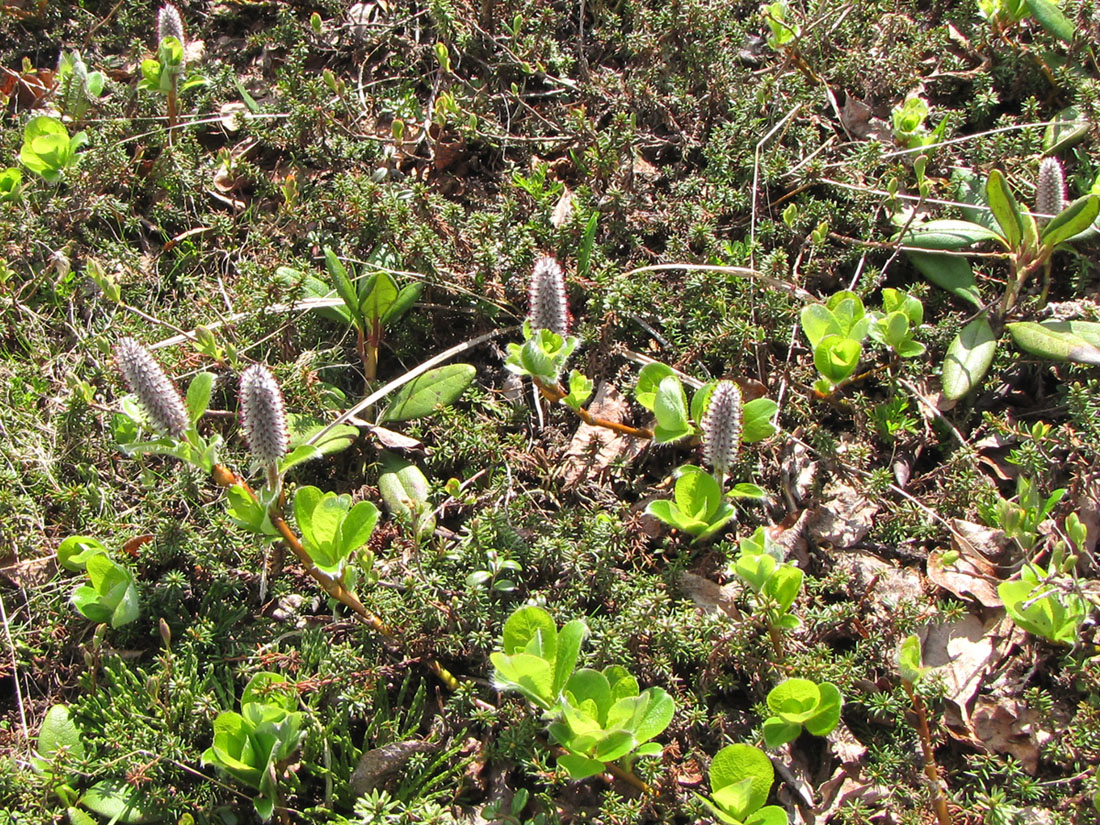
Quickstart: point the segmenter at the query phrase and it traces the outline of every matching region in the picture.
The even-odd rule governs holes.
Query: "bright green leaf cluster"
[[[114,629],[136,620],[140,614],[140,599],[137,585],[132,572],[111,559],[106,547],[96,539],[86,536],[72,536],[62,542],[57,551],[59,564],[66,569],[76,572],[84,571],[89,582],[76,588],[70,597],[74,606],[85,618],[98,623],[109,623]]]
[[[1077,640],[1077,632],[1090,610],[1089,603],[1072,589],[1074,583],[1071,578],[1059,575],[1052,565],[1049,570],[1032,563],[1024,565],[1019,579],[1000,583],[996,589],[1010,618],[1023,629],[1050,641],[1072,645]]]
[[[353,554],[369,540],[379,516],[378,508],[372,502],[362,501],[352,505],[350,494],[338,495],[332,492],[324,493],[313,485],[298,488],[294,500],[295,517],[305,550],[316,567],[339,581],[343,577]]]
[[[178,82],[184,70],[184,46],[176,37],[169,36],[162,39],[158,47],[157,58],[144,59],[140,65],[142,76],[138,83],[138,88],[166,95],[173,93],[181,93],[190,89],[208,84],[209,80],[200,74],[194,73],[188,76],[183,83]]]
[[[913,340],[913,331],[923,323],[923,306],[920,300],[902,291],[886,287],[882,291],[883,303],[883,312],[871,311],[868,315],[872,321],[869,331],[871,337],[876,341],[888,347],[901,358],[911,358],[925,353],[925,346]]]
[[[76,167],[79,158],[76,152],[89,141],[87,133],[82,131],[71,137],[63,123],[56,118],[44,115],[30,119],[24,129],[24,141],[20,151],[20,161],[31,171],[51,183],[57,182],[65,171]]]
[[[770,691],[767,698],[767,705],[774,715],[764,721],[763,730],[765,742],[769,748],[775,748],[793,740],[805,729],[815,736],[825,736],[834,730],[839,722],[843,699],[839,690],[834,684],[827,682],[819,684],[807,679],[793,678],[784,681]]]
[[[556,386],[564,372],[566,364],[579,342],[579,338],[571,335],[561,336],[548,329],[533,329],[529,321],[525,321],[523,328],[524,344],[511,343],[507,345],[507,356],[505,364],[508,370],[519,375],[525,375],[548,386]]]
[[[764,617],[770,627],[781,629],[793,629],[799,626],[800,620],[789,612],[800,592],[803,579],[803,571],[792,564],[782,561],[781,552],[774,544],[767,540],[764,528],[760,527],[751,538],[740,541],[740,555],[732,564],[731,571],[746,583],[754,595],[755,606]]]
[[[491,654],[494,684],[500,689],[516,690],[547,713],[552,738],[568,752],[557,760],[573,779],[581,779],[604,771],[607,763],[633,756],[649,756],[661,753],[660,746],[650,741],[670,724],[675,708],[674,700],[661,688],[652,687],[640,692],[637,682],[622,666],[611,666],[601,671],[589,669],[575,670],[581,644],[589,631],[582,620],[570,621],[559,630],[551,616],[539,607],[525,606],[514,612],[504,625],[502,651]]]
[[[695,537],[694,541],[702,541],[713,537],[735,517],[736,511],[726,498],[743,498],[760,499],[767,497],[765,491],[755,485],[739,484],[724,496],[717,480],[702,468],[689,465],[677,469],[673,500],[655,500],[647,506],[645,512],[671,527],[681,530]]]
[[[831,393],[839,384],[852,376],[858,366],[862,353],[862,343],[869,333],[872,318],[868,316],[862,301],[854,292],[840,290],[823,303],[811,304],[803,308],[800,317],[803,331],[813,350],[815,366],[822,377],[814,385],[815,390],[824,395]]]
[[[22,172],[16,167],[8,167],[0,171],[0,203],[16,203],[21,199],[22,193]]]
[[[253,676],[244,690],[241,700],[241,713],[226,710],[214,720],[214,742],[202,755],[202,764],[212,764],[242,783],[259,792],[254,801],[257,812],[265,822],[271,818],[278,795],[279,766],[293,754],[303,738],[303,713],[296,711],[297,695],[278,673],[261,672]]]
[[[766,804],[774,779],[774,769],[768,756],[758,748],[745,744],[733,744],[724,748],[714,756],[709,771],[712,798],[699,797],[721,822],[731,825],[787,825],[788,816],[782,807]]]
[[[774,50],[779,51],[797,40],[801,33],[800,26],[794,18],[791,9],[785,0],[780,0],[764,7],[763,15],[771,33],[767,37],[767,44]]]
[[[159,454],[172,456],[192,465],[207,473],[211,472],[218,459],[218,452],[222,443],[221,436],[215,433],[206,439],[198,433],[197,424],[209,406],[215,376],[211,373],[203,372],[195,376],[189,385],[185,400],[189,426],[183,437],[179,439],[163,436],[154,440],[141,442],[137,441],[138,428],[145,425],[147,416],[133,395],[124,398],[121,404],[123,412],[121,417],[129,419],[129,423],[116,417],[113,428],[120,447],[126,455]]]

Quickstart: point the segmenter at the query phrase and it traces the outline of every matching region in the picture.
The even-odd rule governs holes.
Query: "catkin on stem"
[[[528,319],[533,330],[547,329],[563,337],[567,335],[570,321],[564,282],[564,274],[560,266],[554,258],[545,256],[536,260],[529,287],[529,310]]]
[[[719,382],[712,393],[701,425],[704,459],[720,479],[725,477],[736,458],[739,450],[742,430],[742,398],[740,390],[734,382],[726,380]]]
[[[157,430],[176,438],[182,438],[191,424],[189,419],[184,402],[175,386],[146,348],[133,338],[124,337],[115,346],[115,360],[126,384],[135,395],[150,421]]]

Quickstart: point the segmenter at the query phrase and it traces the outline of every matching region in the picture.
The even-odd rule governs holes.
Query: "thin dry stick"
[[[4,604],[3,598],[0,596],[0,621],[2,621],[10,658],[12,671],[12,679],[15,689],[16,701],[23,733],[25,739],[29,739],[29,732],[27,724],[20,682],[16,653]]]
[[[926,713],[919,695],[909,683],[903,682],[903,686],[910,699],[918,721],[917,730],[921,746],[924,764],[924,771],[929,781],[933,807],[940,825],[952,825],[952,820],[947,805],[946,795],[935,760],[931,736]]]

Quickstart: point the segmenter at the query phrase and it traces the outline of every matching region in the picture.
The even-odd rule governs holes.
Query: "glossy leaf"
[[[986,199],[999,226],[1009,249],[1014,250],[1019,249],[1024,238],[1024,230],[1020,208],[1003,174],[998,170],[993,170],[988,177],[986,187]]]
[[[773,400],[766,398],[758,398],[745,403],[742,407],[742,422],[741,441],[746,444],[762,441],[777,432],[777,426],[773,423],[778,410],[778,404]]]
[[[1090,194],[1074,201],[1064,208],[1062,212],[1050,220],[1043,229],[1040,238],[1044,246],[1053,247],[1072,238],[1090,227],[1100,213],[1100,197],[1094,194]]]
[[[99,781],[86,791],[80,800],[81,805],[112,822],[134,825],[158,821],[152,802],[141,790],[122,779],[109,779]]]
[[[634,393],[636,402],[653,413],[655,408],[657,392],[662,380],[675,374],[671,367],[661,363],[650,363],[643,367],[639,373]]]
[[[922,252],[908,252],[907,255],[914,265],[928,281],[977,307],[982,307],[982,299],[970,263],[963,257]]]
[[[1035,18],[1046,31],[1068,44],[1073,42],[1075,30],[1071,21],[1064,16],[1058,6],[1050,0],[1025,0],[1027,7]]]
[[[986,316],[982,314],[965,326],[948,348],[943,367],[943,387],[944,395],[947,399],[956,400],[963,397],[978,385],[988,370],[996,349],[996,338]]]
[[[740,819],[761,808],[767,800],[774,778],[774,769],[768,756],[758,748],[745,744],[734,744],[725,747],[717,753],[712,761],[709,772],[712,794],[716,794],[726,788],[737,785],[748,780],[743,796],[744,802],[738,806],[740,810],[731,813]]]
[[[333,280],[337,293],[347,308],[354,322],[361,323],[362,314],[360,310],[358,294],[350,280],[346,268],[331,248],[325,247],[324,252],[326,266]]]
[[[404,421],[423,417],[455,402],[472,382],[476,375],[476,368],[468,364],[453,364],[430,370],[401,387],[382,415],[382,421]]]
[[[1069,361],[1096,366],[1100,364],[1100,349],[1072,332],[1068,322],[1017,322],[1006,325],[1016,344],[1025,351],[1040,357],[1062,361]]]
[[[911,227],[899,238],[901,245],[930,250],[959,250],[983,241],[997,239],[1003,243],[1003,238],[995,231],[979,224],[966,221],[944,219],[931,221]]]
[[[190,422],[193,425],[198,421],[208,408],[215,378],[212,373],[203,372],[196,375],[191,381],[188,387],[185,402]]]

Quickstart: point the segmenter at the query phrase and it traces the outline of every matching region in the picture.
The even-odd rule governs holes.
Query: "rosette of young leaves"
[[[900,358],[911,358],[923,354],[926,348],[921,344],[913,340],[913,331],[923,323],[923,306],[920,300],[904,292],[887,287],[882,291],[883,303],[883,312],[872,311],[867,314],[872,322],[869,331],[870,336],[879,343],[890,348]]]
[[[208,407],[215,378],[211,373],[200,373],[191,380],[185,399],[181,399],[177,390],[150,353],[133,339],[125,338],[115,348],[116,362],[133,395],[121,401],[122,415],[116,416],[112,428],[122,450],[128,455],[153,454],[171,455],[210,473],[217,462],[217,454],[222,438],[216,434],[207,439],[198,434],[197,423]],[[148,424],[162,433],[161,437],[150,441],[140,441],[140,429]]]
[[[910,227],[897,239],[906,247],[924,251],[909,252],[910,259],[928,280],[980,309],[985,308],[972,268],[964,256],[942,254],[964,250],[986,241],[994,241],[1008,253],[1011,270],[996,313],[982,312],[966,325],[949,346],[943,368],[943,391],[947,400],[958,400],[977,387],[987,372],[995,355],[1002,321],[1014,310],[1025,285],[1034,272],[1045,271],[1056,248],[1088,236],[1100,212],[1100,195],[1090,193],[1071,202],[1041,227],[1033,215],[1020,207],[1004,175],[995,169],[988,177],[982,194],[993,219],[986,224],[962,220],[936,220]],[[1023,326],[1010,326],[1014,338],[1022,349],[1042,357],[1093,364],[1100,362],[1100,349],[1074,331],[1025,322]]]
[[[862,353],[862,342],[867,337],[872,320],[867,314],[862,300],[851,291],[841,291],[833,295],[823,303],[811,304],[803,308],[800,317],[803,331],[813,350],[815,367],[822,376],[814,385],[815,390],[824,395],[831,393],[840,384],[852,376],[858,366]]]
[[[252,677],[241,696],[241,712],[225,711],[215,719],[213,745],[202,754],[203,765],[212,764],[243,784],[258,792],[254,802],[257,812],[264,821],[269,820],[280,797],[278,786],[285,764],[295,752],[304,737],[303,725],[304,715],[297,710],[297,693],[287,686],[284,678],[277,673],[261,672]]]
[[[543,609],[533,606],[525,606],[514,611],[503,626],[502,651],[492,653],[490,658],[494,667],[492,682],[498,690],[514,690],[545,711],[553,711],[558,704],[562,691],[574,672],[582,643],[589,630],[582,620],[571,620],[559,630],[552,617]]]
[[[927,102],[917,95],[911,94],[899,105],[894,107],[891,113],[892,126],[895,139],[902,146],[909,149],[918,149],[938,142],[942,137],[948,122],[948,118],[943,118],[938,126],[930,132],[924,125],[930,112]]]
[[[71,600],[76,610],[92,622],[109,623],[113,629],[136,620],[140,615],[140,598],[138,588],[132,572],[112,560],[106,547],[96,539],[86,536],[73,536],[62,542],[57,551],[59,564],[69,570],[86,573],[88,583],[78,586],[72,593]]]
[[[817,736],[825,736],[834,730],[839,721],[841,708],[843,700],[840,691],[834,684],[827,682],[819,684],[807,679],[793,678],[784,681],[771,690],[767,697],[767,705],[774,715],[765,720],[762,731],[768,748],[776,748],[797,738],[804,729]]]
[[[556,387],[564,372],[566,364],[579,342],[579,338],[568,335],[564,337],[548,329],[534,329],[529,321],[525,321],[523,328],[524,344],[508,343],[507,348],[506,368],[513,373],[529,376],[536,382],[549,387]]]
[[[1079,628],[1089,614],[1090,604],[1073,590],[1074,583],[1071,577],[1062,575],[1052,567],[1047,569],[1033,563],[1028,563],[1022,568],[1019,579],[999,583],[997,591],[1010,618],[1023,629],[1052,642],[1071,645],[1076,641]]]
[[[71,137],[63,123],[56,118],[43,115],[30,119],[24,128],[24,139],[20,152],[20,161],[31,171],[51,183],[59,181],[65,171],[76,167],[79,159],[77,151],[87,143],[89,139],[86,132],[82,131]]]
[[[711,474],[696,466],[688,465],[677,469],[673,500],[656,500],[647,505],[645,512],[670,526],[694,536],[693,543],[710,539],[723,529],[736,515],[736,510],[727,498],[761,499],[766,497],[765,491],[755,485],[739,484],[724,496],[719,483]]]
[[[386,329],[397,323],[419,298],[423,287],[422,282],[416,281],[400,286],[388,270],[399,268],[400,262],[390,248],[381,245],[371,252],[366,261],[367,267],[378,267],[368,275],[362,272],[357,277],[353,268],[349,269],[329,247],[324,249],[325,263],[332,282],[332,286],[316,278],[307,278],[304,285],[307,293],[316,297],[330,297],[334,292],[343,303],[335,306],[321,308],[321,313],[352,327],[356,333],[358,350],[367,380],[376,378],[379,351]]]
[[[666,729],[675,711],[675,702],[662,688],[652,687],[640,692],[637,681],[623,667],[615,665],[602,670],[582,669],[574,672],[565,685],[561,699],[561,717],[550,725],[549,733],[568,753],[558,757],[558,764],[566,770],[572,779],[582,779],[603,772],[607,764],[631,756],[653,756],[662,753],[661,745],[649,741]]]
[[[724,748],[715,755],[709,770],[711,798],[699,797],[720,821],[729,825],[785,825],[788,821],[787,815],[782,807],[766,804],[774,779],[774,769],[768,756],[758,748],[745,744],[733,744]]]
[[[656,416],[657,421],[654,431],[654,443],[669,443],[688,436],[702,435],[701,424],[709,406],[711,396],[719,382],[708,382],[695,391],[689,407],[683,384],[671,367],[660,363],[646,364],[639,373],[634,393],[637,402]],[[777,431],[773,422],[779,406],[769,398],[758,398],[741,405],[740,444],[754,443],[766,439]]]
[[[93,100],[101,96],[105,83],[105,77],[102,72],[88,70],[78,51],[61,53],[56,76],[58,105],[62,113],[76,120],[80,120],[87,111]]]
[[[322,571],[338,581],[342,579],[354,553],[368,542],[378,519],[379,513],[374,503],[363,501],[352,505],[350,495],[323,492],[316,487],[306,486],[298,489],[294,499],[295,520],[302,537],[302,543],[312,562]]]
[[[764,7],[762,12],[770,31],[766,39],[769,46],[776,51],[780,51],[796,42],[801,33],[800,26],[794,17],[793,13],[785,0],[780,0]]]

